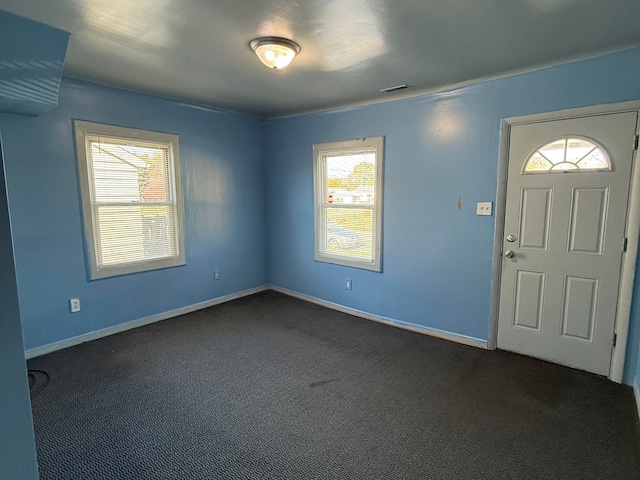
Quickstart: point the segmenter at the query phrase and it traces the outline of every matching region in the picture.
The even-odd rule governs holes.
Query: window
[[[589,171],[607,171],[611,170],[610,162],[604,150],[585,138],[565,137],[546,144],[538,149],[530,156],[525,164],[524,173],[570,172]]]
[[[181,265],[185,263],[182,217],[182,205],[178,145],[178,137],[174,135],[80,121],[75,121],[76,143],[87,251],[91,278],[95,279]]]
[[[383,137],[372,137],[345,141],[314,145],[315,226],[315,260],[377,271],[381,271],[382,189]]]

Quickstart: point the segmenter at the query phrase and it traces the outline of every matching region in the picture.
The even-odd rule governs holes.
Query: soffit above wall
[[[0,11],[0,112],[36,116],[58,106],[58,95],[69,36],[67,32],[2,11]]]

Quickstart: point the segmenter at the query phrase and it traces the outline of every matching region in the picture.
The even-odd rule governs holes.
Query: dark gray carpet
[[[84,479],[126,480],[195,479],[629,479],[640,479],[640,430],[631,389],[596,376],[509,353],[485,351],[359,319],[272,292],[267,292],[29,360],[29,368],[47,372],[51,380],[32,401],[42,480]]]

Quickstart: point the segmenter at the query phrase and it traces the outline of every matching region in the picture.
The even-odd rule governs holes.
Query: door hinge
[[[634,151],[638,150],[640,142],[640,135],[635,135],[634,144]]]
[[[623,252],[627,252],[628,242],[628,238],[625,237],[623,243]]]
[[[615,333],[613,334],[612,345],[615,347],[617,343],[617,333]]]

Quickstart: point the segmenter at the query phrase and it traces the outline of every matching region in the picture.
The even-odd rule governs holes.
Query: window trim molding
[[[368,270],[382,273],[383,223],[383,195],[384,137],[378,136],[323,143],[313,145],[313,174],[314,196],[314,260],[321,262]],[[320,249],[320,222],[323,214],[324,186],[325,179],[321,157],[329,155],[338,155],[342,153],[355,154],[358,150],[365,151],[376,151],[376,175],[374,185],[373,226],[372,230],[373,261],[363,260],[358,260],[352,256],[322,253]]]
[[[76,155],[78,170],[78,181],[81,197],[81,215],[84,237],[84,246],[88,280],[94,280],[179,266],[186,265],[184,229],[184,219],[178,135],[73,119]],[[175,201],[176,225],[176,246],[178,254],[176,257],[125,263],[114,266],[99,267],[97,263],[96,250],[97,246],[89,180],[89,171],[87,153],[87,136],[102,136],[115,139],[130,140],[138,140],[142,143],[168,145],[170,153],[172,184]]]

